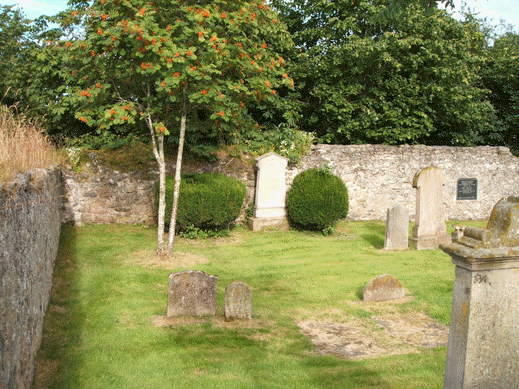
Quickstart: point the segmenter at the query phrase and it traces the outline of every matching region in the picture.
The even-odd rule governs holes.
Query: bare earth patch
[[[432,348],[448,345],[448,326],[442,324],[422,312],[409,312],[405,313],[387,312],[392,310],[386,304],[380,307],[384,313],[368,318],[353,318],[344,322],[334,322],[308,319],[298,323],[301,330],[312,342],[321,355],[332,355],[344,359],[355,360],[401,354],[419,353],[422,348]]]
[[[210,261],[205,257],[198,254],[186,252],[175,252],[171,258],[164,260],[160,259],[156,253],[150,250],[142,250],[131,254],[133,256],[122,259],[127,263],[147,268],[170,270],[177,270],[181,268],[190,268],[196,265],[207,263]]]

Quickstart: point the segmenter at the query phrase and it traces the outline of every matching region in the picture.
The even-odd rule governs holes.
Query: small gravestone
[[[372,279],[366,286],[363,292],[363,302],[382,301],[392,300],[405,297],[405,292],[402,283],[395,277],[391,275],[386,274],[380,275]]]
[[[409,210],[401,205],[397,205],[387,210],[387,217],[385,237],[384,249],[393,249],[400,250],[408,248],[409,234]]]
[[[194,316],[215,315],[216,311],[216,305],[217,283],[218,277],[214,275],[209,275],[201,271],[190,270],[169,275],[167,317],[184,316]]]
[[[257,166],[257,171],[254,214],[249,220],[249,228],[254,231],[258,231],[266,227],[277,227],[283,229],[288,229],[288,223],[286,215],[285,203],[286,191],[286,180],[285,176],[288,159],[281,156],[273,152],[272,152],[256,158]]]
[[[227,286],[225,293],[225,321],[244,320],[251,320],[251,291],[248,285],[242,282],[233,282]]]
[[[416,174],[413,180],[413,187],[417,189],[416,194],[416,213],[411,242],[411,246],[419,250],[430,249],[437,249],[440,244],[446,244],[451,242],[451,237],[447,235],[446,222],[446,213],[443,198],[443,189],[445,181],[445,175],[439,168],[431,166],[422,170]]]

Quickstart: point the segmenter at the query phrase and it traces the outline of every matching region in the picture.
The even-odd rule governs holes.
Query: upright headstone
[[[384,301],[402,298],[405,297],[405,291],[403,286],[399,279],[389,274],[383,274],[385,275],[380,275],[372,279],[366,286],[363,291],[363,302],[380,301]]]
[[[407,208],[399,204],[387,210],[387,218],[385,236],[384,249],[396,249],[398,250],[407,249],[409,244],[409,212]]]
[[[444,384],[445,389],[489,388],[496,389],[518,388],[519,381],[519,197],[510,197],[498,202],[493,209],[486,228],[466,227],[463,231],[459,228],[452,236],[457,238],[452,244],[442,245],[441,249],[451,256],[452,262],[456,265],[450,328]]]
[[[419,250],[428,249],[434,249],[438,248],[440,244],[446,244],[451,242],[451,238],[447,235],[446,224],[446,214],[444,206],[443,193],[443,189],[445,181],[445,175],[438,167],[431,166],[422,170],[416,174],[413,180],[413,187],[417,189],[416,194],[416,210],[415,223],[410,244],[410,246]]]
[[[218,277],[214,275],[209,275],[201,271],[188,270],[182,272],[169,275],[167,317],[184,316],[194,316],[215,315],[216,311],[216,305],[217,283]]]
[[[251,320],[251,298],[252,294],[248,284],[241,282],[233,282],[227,286],[225,293],[225,321],[244,320]]]
[[[256,158],[257,166],[257,171],[254,216],[249,219],[249,228],[254,231],[258,231],[265,227],[278,227],[282,229],[287,229],[288,225],[285,206],[286,188],[285,175],[288,159],[281,156],[273,152],[272,152]]]

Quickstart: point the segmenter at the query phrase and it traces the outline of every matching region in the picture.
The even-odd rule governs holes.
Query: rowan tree
[[[291,38],[275,13],[264,2],[257,0],[245,1],[145,0],[95,0],[91,6],[79,0],[64,21],[64,28],[79,20],[86,27],[82,39],[53,42],[63,61],[61,75],[66,78],[67,90],[63,105],[81,106],[76,111],[76,119],[105,132],[118,125],[144,124],[151,136],[154,154],[159,166],[160,198],[158,208],[158,253],[163,256],[172,253],[177,210],[183,145],[190,118],[194,117],[196,109],[202,107],[207,110],[215,130],[220,132],[245,131],[253,125],[245,103],[252,101],[259,106],[280,103],[276,88],[293,84],[284,68],[285,60],[271,48],[292,46]],[[164,138],[171,134],[178,135],[179,141],[175,177],[176,181],[171,222],[167,247],[164,241],[165,175]]]

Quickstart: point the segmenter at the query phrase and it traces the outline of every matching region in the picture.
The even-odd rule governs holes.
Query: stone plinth
[[[225,293],[225,321],[244,320],[251,320],[251,300],[252,294],[248,284],[241,282],[233,282],[227,286]]]
[[[285,175],[288,159],[281,156],[273,152],[257,157],[257,175],[255,199],[255,205],[253,218],[249,219],[249,228],[254,231],[258,231],[265,227],[277,227],[283,229],[288,229],[288,224],[285,205],[286,189]]]
[[[388,274],[380,275],[371,280],[366,286],[363,291],[363,302],[380,301],[384,301],[402,298],[405,297],[405,291],[401,282],[395,277]]]
[[[437,249],[440,244],[446,244],[451,242],[451,238],[446,234],[446,218],[447,218],[443,201],[443,189],[445,181],[445,175],[439,168],[431,166],[422,170],[416,174],[413,180],[413,187],[417,189],[416,194],[416,220],[410,244],[410,246],[418,250],[429,249]]]
[[[407,208],[400,205],[397,205],[387,210],[387,218],[385,236],[384,249],[391,250],[403,250],[408,248],[409,243],[409,212]]]
[[[167,317],[184,316],[194,316],[215,315],[216,311],[217,276],[213,275],[209,275],[201,271],[190,270],[169,275]]]
[[[517,387],[519,380],[519,231],[517,227],[519,219],[519,197],[510,197],[497,203],[485,229],[470,227],[465,228],[462,237],[459,229],[456,233],[458,239],[449,245],[441,245],[442,250],[449,254],[456,266],[447,360],[444,382],[444,389],[456,389],[481,388],[504,389]]]

